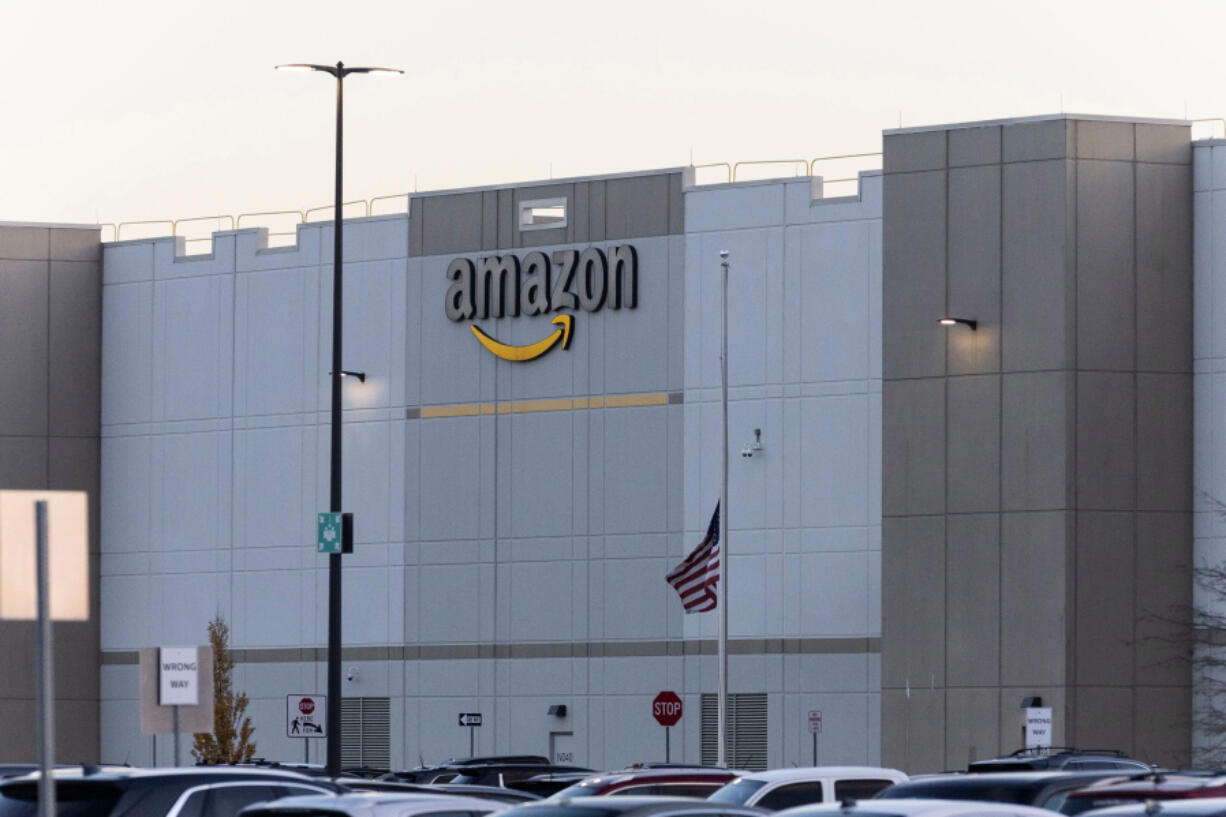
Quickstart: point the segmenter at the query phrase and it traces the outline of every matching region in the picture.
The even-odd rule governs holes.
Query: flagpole
[[[718,630],[717,761],[718,766],[727,767],[727,733],[728,694],[727,683],[728,571],[730,552],[728,537],[728,350],[727,344],[729,252],[724,250],[720,252],[722,272],[721,323],[721,354],[722,456],[720,514],[720,548],[718,593],[719,597],[717,605],[719,612]]]

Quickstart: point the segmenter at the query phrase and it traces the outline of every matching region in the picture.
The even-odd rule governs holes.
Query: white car
[[[960,800],[912,799],[892,799],[884,798],[857,802],[816,804],[788,809],[777,813],[774,817],[1052,817],[1052,812],[1043,808],[1006,803]]]
[[[878,792],[896,783],[906,781],[909,777],[900,770],[878,767],[842,766],[818,766],[780,769],[741,775],[709,796],[708,800],[726,803],[755,806],[776,811],[809,804],[839,802],[849,799],[858,800],[871,798]]]
[[[355,792],[350,794],[288,797],[247,807],[240,812],[240,817],[341,817],[481,817],[508,808],[505,803],[471,797],[417,793],[395,793]]]

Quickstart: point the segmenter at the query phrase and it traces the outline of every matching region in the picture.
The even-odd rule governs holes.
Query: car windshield
[[[56,787],[56,817],[106,817],[121,797],[122,790],[110,783],[75,783],[70,786],[60,782]],[[0,817],[35,817],[38,812],[38,788],[36,782],[5,786],[0,792]]]
[[[713,801],[731,804],[745,804],[754,793],[767,784],[763,781],[759,781],[743,778],[738,778],[725,785],[710,795],[707,799]]]
[[[898,783],[880,792],[878,798],[900,799],[907,798],[988,801],[1018,804],[1031,804],[1034,795],[1029,786],[1005,783],[994,779],[992,775],[985,775],[983,779],[962,778],[950,780],[920,780]]]

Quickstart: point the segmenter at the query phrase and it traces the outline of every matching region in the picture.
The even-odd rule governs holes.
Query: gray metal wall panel
[[[0,347],[6,351],[0,358],[0,381],[11,385],[0,392],[0,434],[44,435],[48,433],[49,346],[48,337],[49,260],[25,260],[23,261],[0,260]],[[0,242],[8,230],[0,233]]]
[[[946,442],[946,478],[947,486],[946,509],[948,513],[957,514],[996,511],[1000,509],[1001,453],[1001,375],[995,374],[947,378],[947,418],[951,431]]]
[[[609,179],[605,182],[606,196],[606,238],[612,240],[641,236],[668,235],[671,227],[670,216],[670,201],[672,193],[669,175]]]
[[[1077,438],[1076,477],[1078,507],[1097,510],[1131,510],[1136,508],[1136,450],[1135,427],[1136,381],[1134,373],[1083,371],[1077,374],[1076,431]]]
[[[1004,511],[1035,511],[1065,508],[1074,500],[1073,481],[1067,476],[1074,463],[1075,430],[1072,420],[1075,376],[1066,371],[1045,372],[1006,373],[1002,377],[1002,393],[1001,504]]]
[[[945,459],[946,453],[945,430],[945,388],[943,379],[929,378],[916,380],[888,380],[883,383],[882,451],[883,465],[882,513],[884,517],[922,514],[940,514],[945,512]]]
[[[432,255],[470,251],[482,248],[482,232],[483,194],[479,192],[439,196],[417,197],[412,200],[412,206],[421,212],[421,240],[416,255]]]
[[[1136,158],[1138,162],[1192,165],[1192,144],[1189,139],[1186,127],[1182,126],[1148,124],[1138,123],[1135,127]]]
[[[1192,281],[1187,272],[1192,266],[1192,219],[1191,168],[1186,165],[1160,165],[1138,164],[1136,168],[1136,215],[1137,233],[1136,256],[1137,368],[1142,371],[1187,372],[1192,362]]]
[[[1066,581],[1066,555],[1072,548],[1069,514],[1056,511],[1001,514],[1001,609],[1001,682],[1003,686],[1025,688],[1046,686],[1063,687],[1068,679],[1064,648],[1066,641],[1066,622],[1072,617],[1063,600]],[[1016,699],[1008,704],[1011,709],[1017,707]]]
[[[1001,251],[1001,170],[999,165],[957,169],[949,171],[949,233],[958,238],[948,243],[948,314],[956,316],[973,316],[981,324],[978,332],[946,332],[948,371],[950,375],[1000,371]]]
[[[948,519],[947,559],[960,568],[947,574],[947,595],[946,658],[949,685],[956,687],[990,687],[993,697],[1000,682],[1000,535],[998,514],[952,514]],[[977,728],[996,725],[994,702],[990,717],[982,717]]]
[[[1002,126],[957,129],[949,132],[949,167],[961,167],[1000,163],[1002,152]]]
[[[1186,512],[1188,497],[1193,496],[1192,464],[1193,460],[1193,406],[1192,377],[1191,373],[1171,374],[1139,372],[1136,376],[1137,510]]]
[[[1134,168],[1130,162],[1079,161],[1077,168],[1077,318],[1077,366],[1084,369],[1128,370],[1134,368],[1136,359],[1136,292],[1134,202]]]
[[[498,247],[503,248],[515,247],[514,243],[518,217],[514,207],[514,194],[512,189],[500,189],[497,191],[498,197]]]
[[[943,687],[946,664],[946,518],[942,515],[927,516],[883,517],[882,575],[883,579],[882,614],[882,689],[909,687],[926,690],[938,685]],[[908,721],[893,720],[884,714],[883,722],[900,727]],[[906,589],[923,587],[923,593],[908,593]]]
[[[54,261],[50,261],[49,299],[49,377],[48,426],[51,434],[97,437],[100,431],[101,369],[101,277],[99,261]]]
[[[885,176],[886,191],[883,220],[890,226],[883,235],[883,377],[888,378],[941,376],[945,369],[945,334],[933,331],[937,319],[946,313],[945,275],[946,265],[946,173],[940,171]]]
[[[482,206],[481,221],[482,239],[481,250],[491,251],[499,248],[499,220],[498,191],[483,191],[482,196]]]
[[[1049,121],[1009,123],[1003,127],[1002,160],[1007,163],[1051,159],[1060,159],[1073,156],[1072,144],[1074,129],[1072,123],[1064,119],[1054,119]]]
[[[1072,317],[1067,312],[1067,290],[1069,279],[1063,250],[1073,237],[1065,235],[1066,161],[1004,165],[1002,209],[1003,229],[1003,260],[1002,369],[1010,371],[1062,368],[1069,363]]]
[[[1078,685],[1111,686],[1134,683],[1134,659],[1136,584],[1140,578],[1135,573],[1135,521],[1132,514],[1082,510],[1076,513],[1076,558],[1078,579],[1075,606],[1077,642],[1075,672]],[[1101,569],[1106,563],[1112,566],[1110,570]]]
[[[606,205],[607,183],[603,180],[594,180],[588,183],[589,194],[588,209],[588,224],[590,241],[600,241],[605,239],[607,235],[606,222]]]
[[[1135,124],[1128,122],[1100,121],[1077,121],[1075,125],[1076,155],[1078,159],[1098,159],[1131,162],[1136,158],[1135,139]]]
[[[942,130],[933,130],[913,133],[895,134],[886,134],[883,140],[884,146],[883,169],[886,175],[899,173],[943,169],[947,164],[947,132]]]

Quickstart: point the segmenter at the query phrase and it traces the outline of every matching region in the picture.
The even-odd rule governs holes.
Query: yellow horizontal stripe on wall
[[[668,405],[669,393],[644,393],[640,394],[534,400],[524,401],[424,406],[420,408],[420,417],[424,419],[542,412]]]

